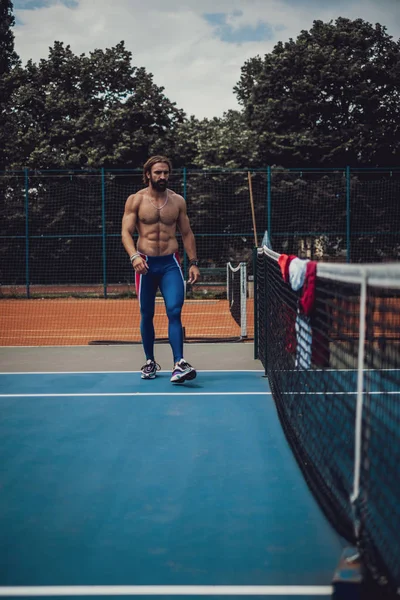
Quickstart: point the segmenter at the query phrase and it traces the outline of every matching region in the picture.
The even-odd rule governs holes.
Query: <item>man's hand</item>
[[[189,276],[188,283],[193,284],[195,284],[198,280],[200,277],[200,272],[198,267],[193,265],[189,269]]]
[[[136,273],[144,275],[147,274],[149,268],[147,263],[141,256],[137,256],[132,262],[132,265]]]

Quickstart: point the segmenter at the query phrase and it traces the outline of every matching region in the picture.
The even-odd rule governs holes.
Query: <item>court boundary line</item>
[[[59,349],[69,349],[69,350],[78,348],[94,348],[97,346],[87,345],[77,346],[73,344],[71,345],[64,344],[62,345],[41,346],[35,345],[1,345],[0,348],[9,349],[44,349],[48,348]],[[227,345],[231,346],[233,343],[237,344],[238,342],[232,342],[228,341],[224,342],[219,342],[208,341],[204,342],[190,342],[190,347],[204,347],[208,345],[217,345],[220,347]],[[139,346],[141,342],[135,342],[130,344],[122,343],[114,343],[102,346],[102,347],[113,348],[118,348],[130,346]],[[239,343],[240,346],[253,345],[254,344],[253,340],[245,341],[244,340]],[[160,342],[156,339],[157,346],[169,345],[169,342]]]
[[[98,393],[94,392],[90,393],[37,393],[33,394],[29,393],[0,394],[0,398],[45,398],[68,397],[135,397],[166,396],[181,396],[184,394],[177,392],[112,392]],[[271,396],[273,392],[269,391],[251,392],[247,391],[237,392],[191,392],[189,387],[185,389],[188,396],[260,396]],[[356,396],[357,392],[295,392],[286,394],[291,395],[295,394],[309,396]],[[396,391],[376,391],[367,393],[370,395],[400,395],[400,390]]]
[[[62,375],[87,374],[138,374],[142,372],[139,370],[127,370],[116,371],[93,370],[89,371],[0,371],[0,375],[47,375],[58,374]],[[265,373],[265,369],[196,369],[198,373]],[[330,369],[313,369],[307,370],[307,372],[314,373],[325,372],[342,373],[353,373],[357,372],[357,369]],[[384,369],[365,369],[362,371],[368,373],[381,372],[387,372],[398,371],[398,369],[388,368]],[[163,369],[162,373],[168,373],[169,369]],[[300,372],[292,369],[286,372]]]
[[[0,372],[0,375],[36,375],[34,374],[42,375],[61,374],[65,375],[82,374],[137,374],[141,373],[141,370],[136,370],[134,371],[10,371]],[[255,370],[229,369],[221,370],[199,369],[195,369],[199,373],[265,373],[264,369]],[[169,373],[169,369],[165,369],[162,373]]]
[[[230,595],[273,596],[331,596],[333,592],[333,586],[272,586],[231,586],[227,585],[207,586],[184,585],[180,586],[132,586],[128,585],[100,586],[14,586],[0,587],[0,596],[4,597],[41,596],[133,596],[141,595],[154,596],[176,595],[203,596],[215,595],[220,596]]]
[[[283,395],[294,396],[292,395],[316,396],[320,395],[325,396],[357,396],[357,390],[345,392],[346,391],[315,391],[307,392],[297,391],[283,392],[282,396]],[[364,391],[363,394],[366,395],[396,394],[400,394],[400,390],[391,390],[393,391],[385,390],[377,390],[373,391]]]
[[[0,394],[0,398],[47,398],[70,397],[128,397],[151,396],[181,396],[185,394],[177,392],[114,392],[98,393],[94,392],[88,393],[39,393],[31,394],[27,393],[7,394]],[[253,395],[270,395],[273,393],[267,391],[253,392],[190,392],[190,388],[186,388],[187,396],[237,396],[242,395],[246,396]]]

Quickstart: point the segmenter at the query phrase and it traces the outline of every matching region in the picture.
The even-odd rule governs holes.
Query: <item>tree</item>
[[[18,119],[18,131],[16,146],[20,151],[19,157],[14,161],[14,166],[28,166],[32,168],[137,167],[143,163],[155,141],[163,137],[167,131],[183,120],[185,114],[165,97],[162,88],[155,85],[152,76],[145,69],[132,66],[130,52],[126,50],[123,41],[110,49],[93,51],[88,55],[75,56],[69,47],[60,42],[55,42],[49,53],[49,58],[36,64],[30,61],[26,65],[20,86],[13,96],[13,102]]]
[[[16,80],[12,73],[19,65],[19,60],[18,56],[14,50],[14,36],[12,31],[15,21],[13,14],[13,5],[11,0],[0,0],[0,170],[3,170],[10,160],[9,152],[10,148],[9,142],[13,137],[14,132],[13,127],[13,118],[10,99],[16,84]]]
[[[374,26],[360,19],[354,20],[339,18],[334,22],[315,21],[310,31],[302,31],[295,42],[292,38],[286,43],[279,42],[272,51],[262,59],[258,56],[247,61],[242,68],[241,77],[235,89],[239,102],[243,105],[247,124],[258,137],[259,143],[258,159],[261,164],[280,164],[286,166],[392,165],[398,162],[400,143],[400,40],[396,43],[387,33],[385,27],[378,24]]]
[[[8,74],[15,65],[19,64],[19,59],[14,50],[14,36],[11,28],[15,25],[15,20],[12,12],[13,10],[13,5],[11,0],[0,0],[0,75]]]
[[[257,166],[257,142],[255,133],[250,130],[246,123],[242,112],[230,110],[222,118],[204,119],[200,120],[194,117],[184,120],[164,138],[154,145],[154,152],[166,152],[172,159],[175,166],[192,168],[196,169],[217,167],[227,169],[253,167]]]

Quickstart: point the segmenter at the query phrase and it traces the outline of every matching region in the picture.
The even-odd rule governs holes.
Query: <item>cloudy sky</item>
[[[220,116],[229,109],[238,108],[233,88],[240,78],[240,70],[247,59],[270,52],[276,42],[296,38],[302,29],[310,29],[315,18],[326,21],[339,17],[361,18],[374,24],[378,22],[386,26],[389,34],[397,41],[400,37],[400,0],[130,0],[13,0],[16,25],[14,30],[16,51],[25,63],[29,58],[37,61],[48,56],[48,49],[56,39],[70,45],[75,54],[87,53],[96,48],[113,47],[122,39],[133,55],[133,65],[143,67],[154,75],[154,83],[165,88],[165,94],[189,115],[194,115],[198,118]]]

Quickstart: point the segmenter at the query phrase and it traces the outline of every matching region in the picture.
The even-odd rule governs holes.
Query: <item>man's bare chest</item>
[[[158,209],[149,204],[147,205],[143,203],[140,207],[138,213],[139,222],[145,224],[145,225],[160,224],[167,226],[173,226],[177,221],[179,212],[177,208],[172,205],[168,206]]]

